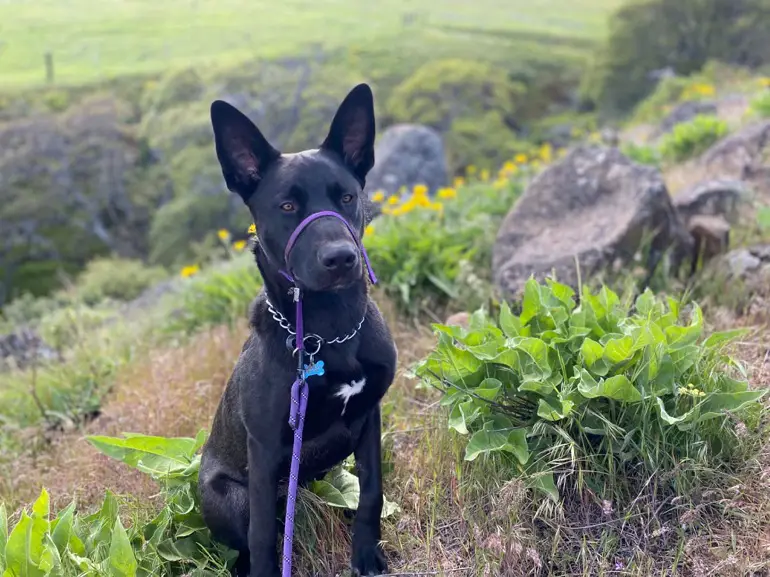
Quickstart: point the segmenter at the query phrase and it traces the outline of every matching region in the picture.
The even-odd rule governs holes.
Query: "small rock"
[[[697,215],[720,216],[734,224],[737,220],[740,205],[749,200],[750,190],[742,181],[730,179],[717,179],[699,183],[673,197],[673,204],[685,222],[689,222],[691,218]]]
[[[449,326],[460,326],[466,329],[469,325],[470,319],[470,314],[466,312],[459,312],[454,314],[447,318],[445,324]]]
[[[535,179],[502,222],[493,250],[493,272],[496,285],[507,297],[517,297],[530,275],[542,279],[554,271],[558,280],[573,286],[577,285],[576,259],[584,277],[612,265],[616,261],[628,263],[640,249],[647,233],[654,233],[652,247],[654,255],[660,255],[672,246],[687,257],[691,254],[693,242],[672,204],[660,172],[654,168],[634,163],[616,149],[593,145],[579,147],[570,152],[564,159],[550,166]]]
[[[730,225],[724,218],[718,216],[696,215],[688,221],[688,230],[694,241],[694,250],[693,254],[691,272],[695,272],[699,259],[704,263],[727,251],[729,245]]]
[[[762,260],[749,249],[739,249],[726,255],[726,261],[730,272],[733,277],[743,277],[752,272],[757,270],[762,264]]]
[[[449,176],[442,139],[438,132],[426,126],[407,124],[393,125],[385,131],[375,148],[375,164],[367,177],[365,190],[369,196],[380,190],[387,195],[397,194],[402,187],[410,188],[418,184],[425,184],[431,193],[448,184]]]

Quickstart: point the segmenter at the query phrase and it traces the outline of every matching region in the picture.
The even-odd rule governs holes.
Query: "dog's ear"
[[[374,164],[375,121],[372,91],[367,84],[358,84],[346,97],[337,111],[331,124],[330,131],[320,148],[333,151],[340,155],[345,163],[363,185],[367,174]]]
[[[279,152],[272,147],[258,129],[244,114],[225,102],[217,100],[211,104],[211,117],[215,138],[216,151],[228,189],[240,195],[247,202],[270,163],[280,156]]]

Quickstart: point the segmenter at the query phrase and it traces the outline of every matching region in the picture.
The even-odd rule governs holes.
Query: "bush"
[[[522,190],[522,182],[515,180],[498,180],[497,183],[478,181],[466,186],[440,190],[436,199],[427,198],[424,186],[417,186],[410,196],[399,202],[396,198],[382,200],[384,213],[367,230],[364,241],[374,269],[384,289],[404,310],[413,314],[426,307],[444,306],[453,301],[464,306],[476,307],[484,303],[489,294],[487,269],[491,258],[491,250],[499,224]]]
[[[770,90],[765,90],[751,101],[751,110],[757,115],[763,118],[770,118]]]
[[[657,148],[651,146],[641,145],[637,145],[633,143],[628,143],[623,146],[622,153],[635,162],[642,164],[654,166],[659,166],[661,161],[660,154]]]
[[[767,62],[770,51],[770,12],[767,0],[633,0],[622,6],[612,17],[609,39],[598,55],[592,71],[585,79],[584,90],[589,99],[597,103],[602,111],[610,115],[619,115],[628,112],[656,87],[652,73],[670,66],[677,75],[688,75],[701,69],[711,59],[742,66],[757,67]]]
[[[691,121],[676,125],[671,132],[662,139],[660,150],[664,159],[674,162],[681,162],[703,153],[713,144],[728,133],[728,128],[725,122],[713,116],[701,115],[696,117]]]
[[[386,107],[388,117],[396,122],[413,122],[427,125],[447,135],[447,144],[454,166],[463,167],[474,162],[487,163],[487,168],[499,165],[517,151],[510,149],[507,143],[516,139],[513,129],[517,122],[518,111],[525,93],[524,85],[510,80],[506,72],[492,64],[469,60],[448,59],[428,62],[394,89]],[[479,135],[484,135],[483,142],[490,142],[488,157],[478,151]]]
[[[443,392],[442,405],[449,409],[449,427],[469,438],[464,458],[471,461],[489,453],[508,454],[514,471],[558,502],[557,477],[564,492],[591,490],[601,499],[628,501],[651,477],[681,495],[695,487],[707,469],[738,467],[745,456],[760,445],[738,437],[738,424],[748,431],[757,426],[765,391],[748,391],[747,382],[730,377],[732,361],[722,354],[723,345],[742,332],[716,333],[702,341],[703,323],[700,309],[694,304],[687,323],[681,302],[656,298],[648,291],[637,298],[633,310],[606,287],[595,295],[584,288],[581,305],[576,306],[573,289],[550,280],[546,286],[531,280],[526,284],[521,315],[514,315],[504,304],[497,325],[480,312],[474,314],[469,328],[435,325],[439,340],[436,350],[417,368],[418,375]]]
[[[167,274],[165,270],[159,267],[148,267],[138,260],[115,258],[99,258],[89,262],[85,269],[78,278],[75,288],[76,293],[85,304],[91,305],[96,304],[106,299],[121,301],[130,301],[138,297],[142,292],[166,278]]]

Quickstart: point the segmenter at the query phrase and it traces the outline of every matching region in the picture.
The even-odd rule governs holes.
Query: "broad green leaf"
[[[513,429],[509,421],[503,417],[499,416],[485,423],[483,429],[476,432],[471,438],[466,448],[465,460],[474,461],[479,455],[499,451],[512,452],[521,463],[526,463],[529,457],[527,446],[525,429]]]
[[[479,416],[480,409],[476,404],[474,400],[468,400],[454,406],[450,413],[448,423],[449,427],[464,435],[468,435],[468,426],[472,424]]]
[[[521,323],[518,317],[513,315],[507,302],[503,302],[500,311],[500,327],[506,336],[511,338],[519,336],[521,331]]]
[[[497,397],[502,386],[502,382],[495,378],[487,378],[473,391],[480,397],[489,401],[494,401]]]
[[[553,473],[551,472],[541,472],[539,473],[535,473],[531,475],[531,481],[534,488],[546,495],[549,499],[555,503],[559,503],[559,493],[554,480]]]
[[[60,555],[64,555],[67,549],[78,555],[85,555],[85,548],[82,542],[73,530],[73,521],[75,508],[75,504],[73,501],[68,507],[61,511],[56,520],[56,524],[52,532],[52,541],[55,544]]]
[[[137,568],[137,562],[126,531],[119,518],[117,518],[112,533],[109,554],[109,569],[111,577],[135,577]]]
[[[576,292],[569,286],[558,282],[552,279],[548,278],[546,282],[553,295],[566,306],[568,311],[572,311],[575,307],[575,302],[573,298]]]
[[[648,316],[655,306],[655,299],[654,295],[650,289],[646,288],[642,294],[638,296],[635,302],[635,307],[638,313],[643,316]]]
[[[625,336],[623,337],[610,339],[605,346],[604,353],[604,358],[615,365],[628,359],[632,356],[633,340],[630,336]]]
[[[525,356],[533,362],[528,364],[523,358],[521,368],[523,376],[534,374],[543,378],[548,377],[551,373],[551,368],[548,361],[548,346],[541,339],[530,337],[512,339],[515,343],[516,350],[527,355]],[[531,364],[534,363],[534,368]]]
[[[722,346],[748,333],[748,329],[742,328],[730,330],[712,333],[703,344],[704,347],[709,348],[714,348]]]
[[[708,395],[700,405],[700,415],[696,421],[701,422],[722,416],[727,412],[738,412],[751,404],[758,402],[768,391],[744,391],[746,392],[722,393],[713,393]]]
[[[516,428],[509,433],[506,446],[503,449],[513,454],[521,464],[526,464],[529,459],[529,453],[527,439],[527,431],[522,428]]]
[[[586,365],[590,368],[597,360],[601,359],[604,354],[604,347],[599,343],[590,338],[585,338],[581,347],[581,353],[585,361]]]
[[[522,303],[522,312],[520,318],[521,325],[525,325],[539,314],[542,306],[540,295],[540,286],[534,278],[530,278],[525,285],[524,295]]]
[[[322,480],[313,482],[310,487],[311,491],[320,497],[327,504],[333,507],[344,508],[353,510],[357,510],[359,499],[359,485],[358,478],[353,474],[341,467],[338,467],[333,470]]]
[[[381,516],[382,519],[387,518],[401,511],[400,506],[396,503],[387,499],[384,495],[383,497],[383,506]]]
[[[4,575],[8,577],[45,577],[46,572],[38,567],[43,554],[43,542],[47,527],[39,520],[29,516],[24,511],[19,521],[9,535],[6,547],[6,567]]]
[[[481,331],[486,327],[487,323],[487,315],[483,309],[480,309],[471,314],[469,324],[469,328],[474,331]]]
[[[103,436],[87,436],[88,441],[104,454],[121,461],[149,475],[156,480],[183,475],[191,465],[198,443],[198,439],[188,438],[168,438],[131,434],[125,435],[123,439]]]
[[[194,558],[200,553],[199,545],[194,537],[186,537],[181,539],[167,539],[159,544],[157,551],[160,557],[170,562],[185,561]]]
[[[604,397],[630,403],[640,402],[642,398],[641,394],[633,385],[625,375],[617,375],[607,379],[601,379],[597,382],[584,368],[581,372],[581,378],[578,388],[579,392],[586,398],[591,398]]]
[[[669,425],[678,425],[690,421],[699,412],[697,407],[680,416],[673,416],[668,413],[665,407],[663,400],[658,396],[656,399],[659,410],[659,414],[662,421]]]
[[[539,400],[537,415],[548,421],[557,421],[566,417],[572,410],[574,403],[569,400],[562,401],[557,404],[561,405],[557,407],[552,403],[544,399]]]

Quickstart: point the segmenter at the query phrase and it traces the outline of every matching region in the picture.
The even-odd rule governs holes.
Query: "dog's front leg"
[[[387,571],[387,564],[380,546],[381,533],[380,521],[383,504],[381,449],[381,420],[379,404],[370,413],[363,427],[358,444],[354,452],[360,487],[360,499],[353,527],[352,560],[352,569],[362,575],[379,575]]]
[[[269,450],[269,444],[250,436],[248,441],[249,521],[248,539],[250,558],[250,577],[280,577],[276,551],[277,537],[277,498],[279,474],[278,450]],[[274,447],[279,446],[275,442]]]

